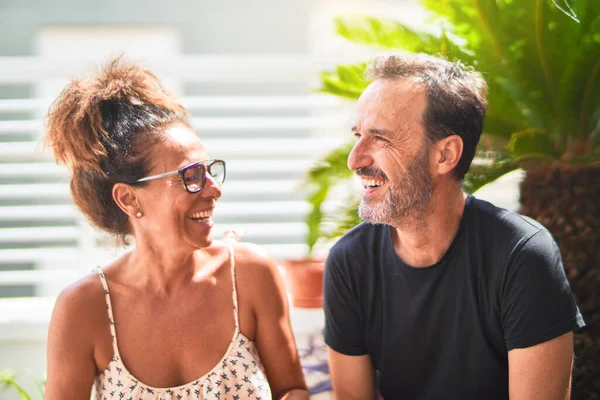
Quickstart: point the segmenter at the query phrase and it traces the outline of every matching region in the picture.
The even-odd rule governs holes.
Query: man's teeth
[[[211,217],[213,214],[213,209],[209,210],[193,213],[188,216],[193,219],[197,219]]]
[[[386,182],[372,179],[362,179],[362,182],[363,186],[380,186],[384,184]]]

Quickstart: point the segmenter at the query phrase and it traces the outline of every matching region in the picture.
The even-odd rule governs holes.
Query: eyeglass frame
[[[165,177],[179,174],[183,185],[185,190],[189,193],[193,194],[201,192],[204,188],[206,184],[206,175],[209,171],[211,166],[218,162],[222,163],[224,168],[223,175],[223,180],[221,184],[225,181],[226,173],[226,161],[219,159],[207,159],[198,161],[183,167],[175,171],[172,171],[150,176],[139,179],[133,182],[129,182],[129,184],[133,184],[145,182]],[[189,190],[187,185],[185,181],[185,177],[184,175],[185,171],[191,168],[197,167],[198,165],[202,165],[204,169],[203,181],[201,186],[198,191],[193,191]],[[211,178],[215,179],[211,175]],[[210,162],[207,164],[203,163]]]

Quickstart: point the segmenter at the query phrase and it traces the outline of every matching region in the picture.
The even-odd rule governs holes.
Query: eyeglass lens
[[[186,168],[183,172],[184,181],[187,189],[191,192],[198,192],[204,188],[206,177],[206,167],[202,164],[197,164],[197,165]],[[217,160],[208,165],[208,172],[212,178],[217,184],[222,185],[225,178],[225,166],[223,162],[219,160]]]

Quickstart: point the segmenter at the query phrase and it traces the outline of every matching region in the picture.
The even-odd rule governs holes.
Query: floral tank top
[[[245,337],[239,330],[239,324],[233,248],[230,246],[230,259],[233,282],[233,309],[235,320],[235,330],[233,338],[224,356],[215,367],[203,376],[191,382],[177,387],[165,388],[158,388],[150,386],[142,382],[131,374],[123,363],[119,354],[115,325],[107,282],[101,268],[97,268],[104,290],[113,345],[114,355],[108,367],[95,378],[94,391],[96,400],[172,400],[184,400],[193,399],[214,400],[271,399],[271,393],[266,374],[254,342]]]

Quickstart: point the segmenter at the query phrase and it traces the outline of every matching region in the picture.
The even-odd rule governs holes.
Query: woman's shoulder
[[[263,247],[259,245],[247,242],[238,242],[233,246],[236,266],[236,270],[239,269],[247,273],[251,273],[257,276],[272,275],[270,274],[278,273],[278,268],[277,263],[273,256]]]
[[[236,270],[240,268],[245,269],[252,269],[255,273],[260,271],[267,272],[273,268],[277,269],[277,263],[270,253],[263,246],[248,242],[232,242],[221,240],[214,240],[210,249],[213,255],[224,254],[228,252],[231,248],[233,251]]]
[[[101,331],[101,327],[107,322],[107,308],[104,294],[104,290],[100,280],[98,272],[94,271],[63,289],[58,296],[54,306],[50,328],[50,334],[66,335],[73,345],[79,342],[82,346],[86,346],[84,342],[90,345],[94,342],[96,333]]]
[[[77,281],[64,288],[58,295],[55,308],[64,308],[73,313],[79,313],[83,316],[90,314],[90,309],[102,306],[106,310],[104,291],[99,275],[99,271],[92,271]]]
[[[287,301],[286,292],[278,264],[274,257],[262,246],[246,242],[239,242],[234,245],[236,278],[240,292],[245,293],[254,305],[255,312],[264,316],[268,315],[272,317],[282,317],[285,313]],[[239,285],[242,281],[244,285]]]
[[[212,246],[215,252],[228,252],[230,248],[233,250],[235,269],[238,281],[255,288],[273,284],[273,280],[279,278],[279,272],[277,262],[269,252],[263,247],[259,245],[247,242],[238,242],[214,241]]]

